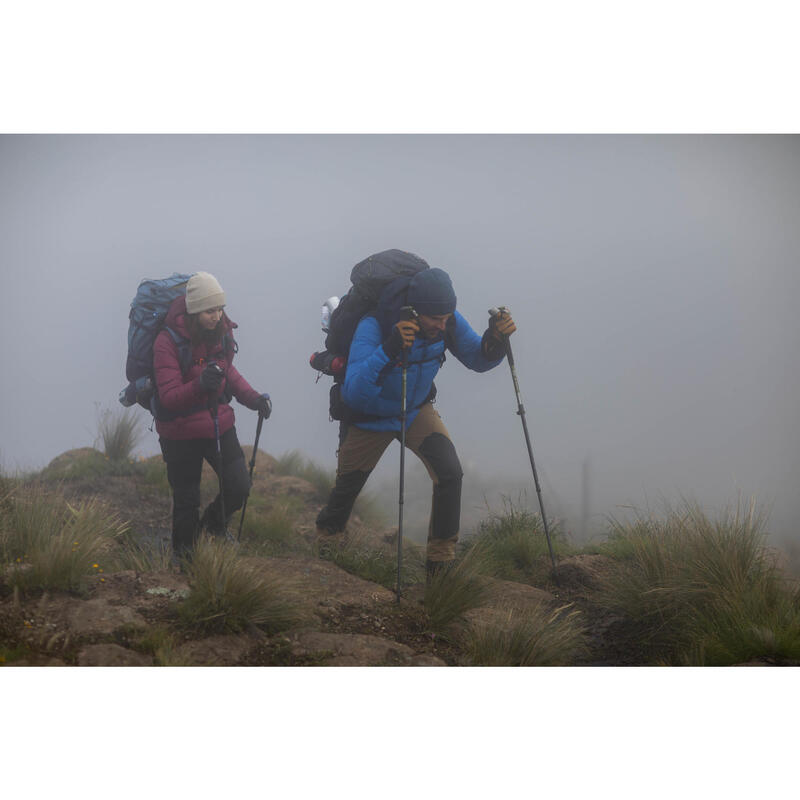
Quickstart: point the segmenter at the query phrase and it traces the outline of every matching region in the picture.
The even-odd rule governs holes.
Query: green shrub
[[[11,505],[0,523],[0,549],[6,562],[11,564],[10,581],[21,588],[77,590],[82,588],[88,575],[97,573],[109,565],[114,546],[126,532],[127,526],[120,521],[117,515],[95,498],[75,505],[69,504],[61,493],[48,491],[38,484],[16,490],[11,499]]]
[[[501,612],[500,617],[472,624],[466,636],[466,645],[473,664],[483,666],[563,666],[572,664],[578,655],[586,652],[584,629],[580,622],[580,612],[567,605],[553,610],[543,604],[523,610],[508,608]]]
[[[463,547],[465,553],[473,549],[481,555],[478,560],[486,574],[503,579],[524,582],[545,582],[552,568],[547,541],[540,516],[515,506],[513,502],[504,498],[505,511],[501,513],[493,513],[479,524],[477,532],[464,540]],[[548,526],[554,553],[563,555],[570,551],[558,524],[552,523]]]
[[[613,522],[613,549],[622,556],[617,569],[605,582],[599,600],[643,624],[653,660],[669,663],[728,664],[760,657],[792,660],[800,657],[800,611],[796,596],[790,591],[776,567],[774,558],[765,544],[764,519],[753,506],[724,511],[716,521],[707,517],[696,503],[685,501],[679,510],[668,509],[663,519],[641,517],[632,523]]]
[[[223,541],[203,537],[197,544],[186,567],[191,591],[180,609],[186,621],[208,631],[242,631],[252,625],[271,633],[290,627],[298,618],[298,611],[285,598],[284,586],[278,581],[267,577],[250,563],[239,557],[236,546]]]
[[[725,592],[707,609],[698,614],[696,642],[685,648],[680,655],[681,664],[721,666],[759,660],[777,664],[800,664],[800,597],[780,580],[762,580],[750,586],[744,594]]]

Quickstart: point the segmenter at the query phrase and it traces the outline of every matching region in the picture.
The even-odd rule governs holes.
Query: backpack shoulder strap
[[[190,340],[182,336],[165,324],[164,328],[168,333],[175,344],[178,352],[178,356],[181,373],[187,372],[191,364],[192,350],[193,349]]]

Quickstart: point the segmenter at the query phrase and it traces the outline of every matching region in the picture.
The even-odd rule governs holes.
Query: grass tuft
[[[504,512],[491,514],[487,519],[480,522],[476,533],[464,541],[463,548],[466,553],[473,549],[480,556],[478,560],[485,574],[501,579],[532,583],[546,582],[552,569],[547,541],[540,516],[517,506],[508,498],[503,498]],[[554,552],[557,556],[569,553],[569,547],[558,523],[552,522],[548,527]]]
[[[606,579],[599,599],[640,623],[650,632],[647,643],[653,659],[667,663],[725,665],[761,658],[779,661],[800,661],[800,603],[777,569],[774,554],[765,545],[764,516],[756,511],[755,503],[726,510],[715,520],[708,517],[695,502],[685,501],[679,509],[669,509],[662,519],[641,516],[632,523],[614,522],[608,551],[618,557],[618,569]]]
[[[108,409],[98,414],[98,437],[102,442],[104,455],[113,462],[123,462],[130,461],[134,449],[141,437],[140,423],[141,419],[133,409],[114,411]]]
[[[139,573],[148,573],[167,570],[171,569],[171,547],[167,543],[143,541],[141,537],[128,530],[119,540],[116,548],[111,559],[111,567],[115,570],[133,570]]]
[[[185,657],[180,652],[180,640],[175,633],[165,626],[155,626],[148,629],[136,639],[136,648],[153,656],[155,666],[194,666],[193,662]]]
[[[473,664],[484,666],[565,666],[574,663],[576,657],[586,651],[584,628],[580,621],[580,612],[567,605],[553,610],[542,604],[524,610],[508,608],[500,612],[499,618],[472,623],[466,637],[467,648]]]
[[[297,621],[298,609],[287,601],[281,583],[265,576],[239,556],[236,546],[220,540],[203,537],[196,545],[191,561],[186,565],[191,592],[181,608],[185,620],[208,631],[241,631],[254,626],[271,633],[286,629]]]
[[[0,550],[4,561],[10,565],[7,573],[11,583],[21,589],[35,588],[74,591],[82,589],[88,575],[95,574],[110,563],[112,550],[127,531],[127,526],[99,500],[93,499],[72,505],[58,492],[51,492],[36,484],[17,489],[10,498],[10,507],[0,520]]]
[[[491,598],[491,590],[483,576],[487,568],[481,552],[476,550],[468,553],[448,569],[442,570],[432,576],[426,588],[424,606],[432,630],[443,633],[461,625],[465,613],[485,604]]]

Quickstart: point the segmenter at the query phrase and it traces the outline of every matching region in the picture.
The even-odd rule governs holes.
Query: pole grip
[[[411,305],[407,305],[400,308],[400,319],[406,321],[413,320],[417,320],[419,316],[415,309]]]

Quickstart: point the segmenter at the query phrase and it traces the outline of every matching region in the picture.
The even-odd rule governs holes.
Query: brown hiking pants
[[[406,432],[406,445],[424,464],[433,482],[433,494],[427,546],[427,558],[431,561],[451,561],[454,557],[460,522],[461,487],[463,474],[459,460],[445,425],[431,403],[425,403]],[[338,453],[337,478],[327,504],[317,517],[317,525],[333,533],[344,530],[356,499],[371,472],[390,443],[400,437],[396,432],[364,430],[351,423],[343,432]]]

